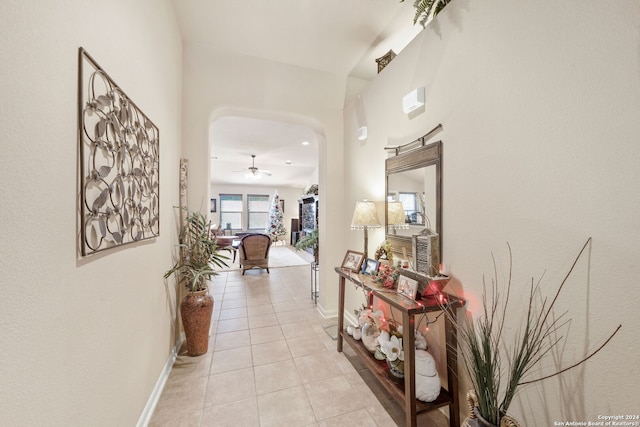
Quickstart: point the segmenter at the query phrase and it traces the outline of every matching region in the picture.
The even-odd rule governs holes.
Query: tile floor
[[[149,426],[231,426],[235,427],[302,426],[395,426],[404,424],[404,415],[398,405],[390,399],[348,349],[343,353],[336,352],[336,342],[325,329],[335,332],[336,319],[323,319],[318,313],[310,295],[310,270],[308,266],[270,268],[270,275],[260,270],[247,271],[243,277],[239,271],[225,272],[216,277],[211,291],[215,299],[209,353],[198,357],[188,357],[184,348],[179,354],[150,422]],[[446,417],[437,411],[428,419],[421,419],[419,425],[438,427],[448,425]]]

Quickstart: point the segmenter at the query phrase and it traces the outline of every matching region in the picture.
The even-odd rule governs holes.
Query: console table
[[[417,414],[429,411],[445,406],[449,406],[449,427],[460,427],[457,372],[457,335],[455,323],[457,308],[464,306],[465,301],[453,295],[442,293],[447,302],[444,307],[432,299],[423,299],[415,301],[394,292],[373,281],[370,277],[336,267],[335,270],[339,277],[338,332],[337,351],[342,352],[344,341],[349,345],[386,390],[405,408],[406,426],[417,427]],[[393,378],[390,373],[385,361],[377,361],[360,341],[354,339],[346,333],[344,326],[344,305],[346,281],[373,293],[377,297],[402,313],[404,361],[404,381]],[[415,315],[430,312],[437,312],[446,309],[449,315],[445,315],[445,336],[447,375],[447,390],[441,388],[439,397],[433,402],[423,402],[416,399],[415,384]]]

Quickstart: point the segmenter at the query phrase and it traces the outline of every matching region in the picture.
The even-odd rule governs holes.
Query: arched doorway
[[[229,229],[226,234],[241,234],[249,232],[263,232],[267,215],[265,202],[273,201],[273,196],[277,193],[282,204],[283,222],[287,232],[279,243],[290,248],[295,242],[300,220],[298,200],[319,183],[320,151],[324,142],[319,126],[311,120],[283,113],[271,113],[225,108],[212,115],[208,135],[208,143],[210,155],[209,168],[209,191],[212,202],[211,221],[224,230]],[[231,201],[238,211],[230,212]],[[305,253],[298,253],[301,257],[310,261]]]

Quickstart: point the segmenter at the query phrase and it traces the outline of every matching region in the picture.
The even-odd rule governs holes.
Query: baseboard
[[[137,423],[137,427],[144,427],[148,426],[154,411],[165,386],[180,349],[185,339],[184,333],[181,333],[175,345],[170,354],[160,375]]]
[[[323,318],[326,319],[337,318],[337,309],[330,310],[326,310],[322,305],[318,303],[316,306],[316,309]]]

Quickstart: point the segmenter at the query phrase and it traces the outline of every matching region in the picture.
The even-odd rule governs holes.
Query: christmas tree
[[[272,239],[277,241],[277,236],[282,236],[287,234],[287,231],[284,225],[284,221],[282,209],[279,197],[276,191],[271,203],[268,220],[267,227],[265,228],[265,232],[270,235]]]

